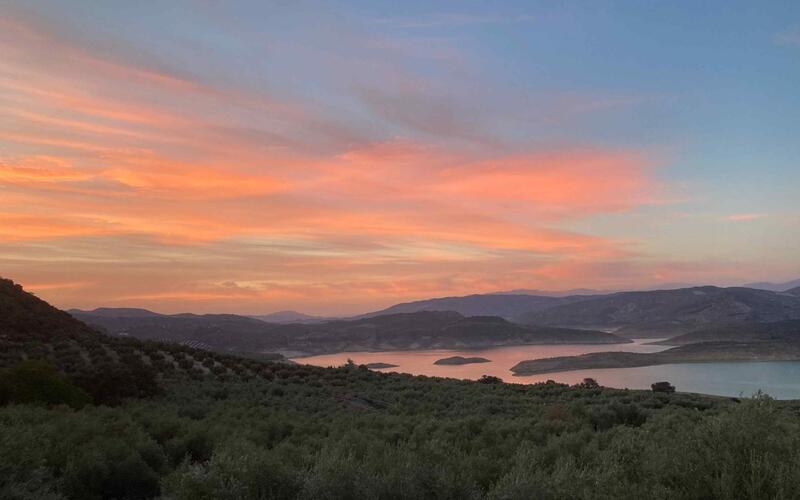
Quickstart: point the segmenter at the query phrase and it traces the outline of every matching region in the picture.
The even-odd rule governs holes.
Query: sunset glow
[[[800,270],[800,144],[795,136],[800,107],[800,48],[789,35],[793,25],[782,15],[758,16],[742,31],[743,17],[716,19],[725,33],[705,34],[701,18],[690,20],[663,4],[664,12],[629,12],[614,22],[589,4],[562,10],[553,5],[507,4],[505,14],[483,17],[479,4],[462,4],[474,22],[423,4],[400,7],[365,3],[359,9],[288,3],[266,6],[198,3],[99,9],[92,15],[58,2],[3,4],[0,17],[0,272],[60,307],[133,306],[165,311],[260,313],[288,308],[323,314],[354,313],[413,299],[517,289],[622,289],[672,283],[730,284],[795,278]],[[739,84],[720,90],[702,53],[685,47],[724,42],[735,34]],[[638,41],[651,18],[686,20],[681,44],[654,52]],[[591,41],[633,23],[638,21],[625,43]],[[741,45],[766,55],[761,66],[739,52]],[[735,124],[752,119],[753,132],[745,135]],[[615,78],[599,78],[593,72],[600,65]],[[659,77],[665,67],[674,68],[671,78]]]

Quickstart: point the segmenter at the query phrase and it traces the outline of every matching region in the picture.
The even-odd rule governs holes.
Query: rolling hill
[[[24,363],[30,363],[28,371],[42,371],[41,366],[52,367],[87,394],[97,404],[114,405],[126,398],[152,396],[161,391],[161,382],[165,377],[214,375],[221,377],[238,374],[256,375],[263,365],[256,361],[191,348],[185,346],[110,336],[99,332],[67,313],[49,305],[10,280],[0,279],[0,368],[9,368]],[[151,318],[142,315],[133,317],[140,320]]]
[[[591,295],[578,295],[565,297],[541,296],[518,293],[509,294],[478,294],[465,296],[436,298],[397,304],[385,309],[366,314],[359,317],[370,317],[389,314],[406,313],[425,311],[454,311],[466,316],[497,316],[507,319],[511,319],[526,313],[537,311],[560,305],[587,300]]]
[[[293,337],[289,347],[304,352],[370,351],[443,348],[450,349],[486,347],[509,345],[574,343],[589,344],[624,343],[628,340],[605,332],[545,327],[527,327],[511,323],[499,317],[466,317],[454,312],[424,311],[415,313],[385,315],[350,321],[335,321],[309,327],[302,333]]]
[[[216,350],[236,352],[262,352],[276,346],[285,345],[288,340],[277,330],[279,325],[269,324],[259,320],[243,316],[224,314],[197,315],[191,314],[163,315],[148,315],[130,316],[126,315],[112,316],[107,309],[102,315],[82,312],[72,312],[75,317],[101,331],[116,336],[132,337],[141,340],[159,341],[197,345]]]
[[[628,340],[608,333],[547,327],[528,327],[514,324],[498,317],[465,317],[453,311],[423,311],[415,313],[391,314],[353,320],[340,320],[317,323],[272,324],[248,317],[233,315],[198,315],[186,314],[172,315],[111,317],[106,314],[99,316],[75,312],[77,318],[112,335],[133,337],[142,340],[153,340],[175,342],[228,352],[278,352],[290,355],[302,355],[350,351],[398,350],[432,348],[463,348],[523,344],[567,343],[622,343]]]
[[[800,297],[792,293],[781,293],[745,288],[722,288],[707,286],[683,289],[642,292],[624,292],[532,311],[518,317],[517,321],[524,324],[548,325],[578,328],[610,329],[621,335],[632,337],[660,337],[677,335],[712,326],[734,325],[751,322],[760,323],[800,319]]]

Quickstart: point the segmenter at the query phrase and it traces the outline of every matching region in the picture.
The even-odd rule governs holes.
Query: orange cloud
[[[568,223],[585,216],[629,211],[656,201],[660,187],[652,172],[654,161],[645,152],[616,148],[552,147],[542,150],[522,144],[505,147],[481,126],[460,123],[470,109],[451,101],[424,112],[437,99],[416,95],[420,90],[410,78],[400,98],[373,95],[363,123],[307,100],[208,82],[217,81],[153,62],[137,50],[102,51],[55,25],[7,18],[0,25],[8,34],[0,42],[8,55],[0,64],[0,114],[11,119],[0,123],[0,264],[22,282],[30,281],[60,305],[88,307],[102,302],[155,307],[168,302],[171,308],[226,308],[243,312],[312,302],[318,307],[358,309],[428,295],[485,292],[509,288],[529,288],[537,282],[580,285],[580,269],[609,280],[600,263],[639,258],[629,241],[571,230]],[[419,134],[397,138],[396,126]]]
[[[501,202],[515,202],[554,213],[611,212],[651,203],[652,192],[657,188],[649,173],[650,163],[640,155],[627,152],[595,150],[566,150],[498,158],[448,169],[441,173],[442,182],[440,189],[444,195]]]

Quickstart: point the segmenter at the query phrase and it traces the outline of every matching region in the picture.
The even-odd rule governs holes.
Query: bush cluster
[[[89,404],[77,409],[45,403],[0,407],[0,498],[50,498],[295,499],[352,498],[386,499],[637,498],[797,498],[800,494],[800,421],[797,406],[761,395],[740,401],[685,394],[604,389],[588,381],[572,387],[552,382],[532,385],[506,384],[492,379],[479,382],[377,373],[353,365],[337,369],[246,362],[209,352],[217,367],[237,366],[260,376],[205,375],[195,380],[184,375],[164,379],[164,393],[126,398],[113,408]]]

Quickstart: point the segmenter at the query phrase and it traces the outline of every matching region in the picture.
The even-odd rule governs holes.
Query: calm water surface
[[[575,384],[587,377],[595,378],[601,385],[620,388],[649,389],[651,383],[664,380],[671,382],[680,391],[727,396],[750,396],[759,389],[778,399],[800,399],[800,362],[739,362],[679,364],[632,368],[583,370],[522,377],[513,376],[509,369],[521,360],[573,355],[605,351],[658,352],[669,347],[647,344],[659,339],[637,339],[631,344],[597,345],[538,345],[514,346],[469,350],[435,350],[372,352],[351,352],[296,358],[296,362],[320,366],[340,366],[349,358],[358,364],[382,362],[399,366],[383,370],[422,375],[476,380],[483,375],[494,375],[508,382],[521,383],[535,383],[551,379],[561,383]],[[487,358],[492,362],[454,366],[433,365],[435,360],[456,355]]]

